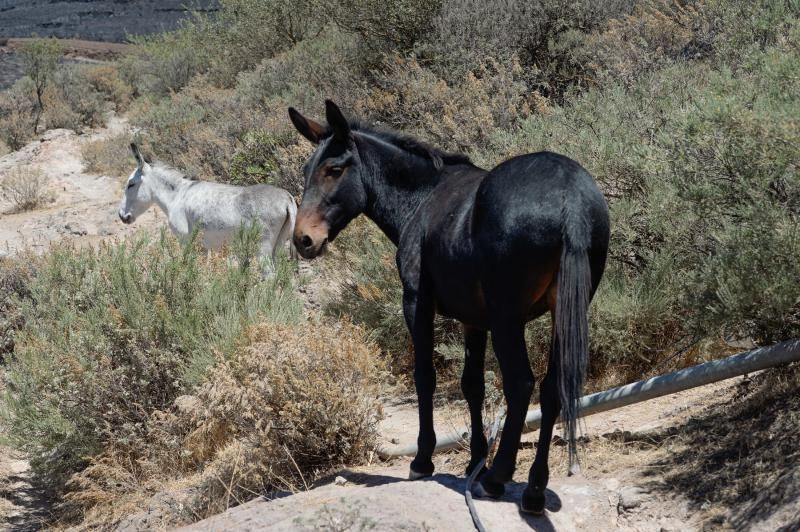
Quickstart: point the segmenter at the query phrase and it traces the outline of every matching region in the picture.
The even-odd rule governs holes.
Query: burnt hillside
[[[42,36],[116,42],[124,42],[128,35],[148,34],[174,29],[187,14],[187,5],[203,10],[216,10],[218,0],[6,0],[0,0],[0,38]]]

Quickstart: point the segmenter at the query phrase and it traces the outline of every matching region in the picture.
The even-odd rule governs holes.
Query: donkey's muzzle
[[[119,210],[118,214],[121,221],[126,224],[130,224],[133,223],[134,219],[133,215],[130,213],[125,213]]]

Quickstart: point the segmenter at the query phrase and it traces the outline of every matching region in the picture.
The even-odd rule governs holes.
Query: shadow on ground
[[[660,443],[673,438],[669,445],[676,450],[654,464],[653,476],[663,477],[663,481],[653,480],[652,491],[668,492],[688,498],[693,509],[703,510],[712,518],[705,524],[711,528],[725,524],[737,530],[761,529],[800,530],[800,444],[800,363],[788,367],[776,368],[760,374],[740,385],[735,396],[727,402],[712,407],[683,425],[637,436],[644,442]]]

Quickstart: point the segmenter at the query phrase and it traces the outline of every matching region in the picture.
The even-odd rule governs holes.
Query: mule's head
[[[150,166],[145,160],[138,148],[133,142],[130,146],[134,156],[137,161],[137,167],[130,175],[127,181],[123,197],[121,200],[118,213],[121,220],[127,224],[131,224],[152,205],[153,201],[152,192],[144,179],[145,174],[151,170]]]
[[[303,197],[296,219],[293,240],[298,252],[306,259],[314,258],[324,251],[327,245],[351,220],[364,211],[367,199],[362,179],[366,171],[361,162],[350,125],[336,105],[328,99],[326,106],[327,127],[305,117],[293,108],[289,108],[289,116],[297,130],[317,147],[303,167],[305,182]]]

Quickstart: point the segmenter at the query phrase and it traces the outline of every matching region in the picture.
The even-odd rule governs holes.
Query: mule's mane
[[[438,170],[445,164],[472,164],[470,158],[466,155],[458,153],[448,152],[435,147],[410,136],[388,128],[379,128],[367,125],[359,121],[349,121],[351,130],[369,135],[394,146],[402,150],[417,156],[429,159]],[[326,135],[327,137],[331,134],[330,129]]]

